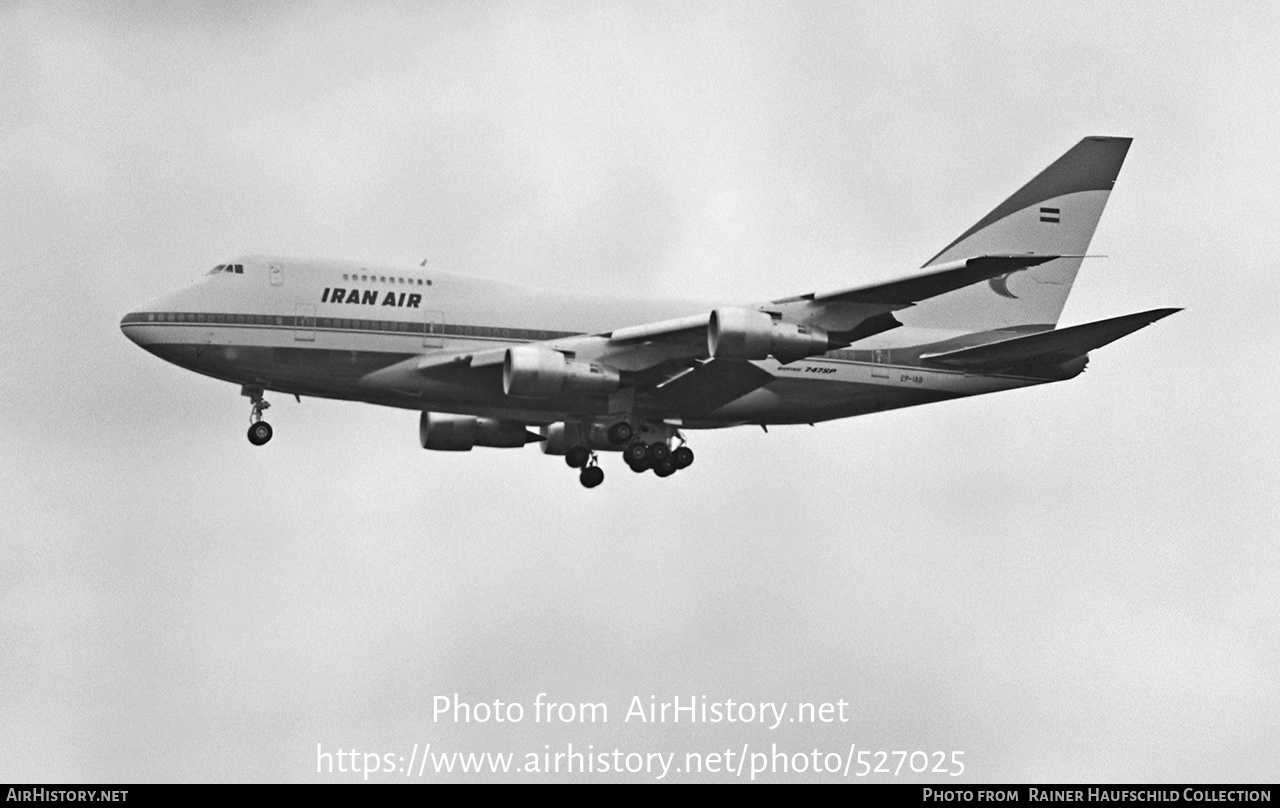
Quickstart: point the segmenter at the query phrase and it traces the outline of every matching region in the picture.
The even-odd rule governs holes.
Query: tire
[[[256,446],[260,446],[265,444],[270,441],[273,435],[272,427],[266,421],[259,421],[254,423],[249,427],[248,436],[250,443]]]
[[[674,474],[677,469],[672,457],[666,457],[654,465],[654,472],[659,477],[664,478]]]
[[[580,481],[583,486],[589,489],[598,486],[603,482],[604,476],[603,470],[598,466],[590,466],[583,469],[580,475]]]
[[[624,455],[628,463],[634,467],[639,465],[642,469],[648,467],[648,449],[644,443],[637,441],[627,447],[624,451]]]
[[[585,468],[590,458],[590,451],[584,446],[572,446],[566,451],[565,458],[566,464],[573,468]]]
[[[694,458],[694,452],[686,446],[681,446],[674,450],[671,455],[677,469],[683,469],[692,465]]]
[[[630,423],[625,421],[621,421],[613,425],[609,428],[607,433],[609,441],[614,445],[619,446],[626,444],[634,437],[634,430]]]
[[[670,448],[666,443],[656,442],[648,445],[647,453],[651,464],[656,467],[657,464],[670,456]]]

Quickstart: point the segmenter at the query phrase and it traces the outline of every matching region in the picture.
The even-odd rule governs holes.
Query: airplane
[[[434,267],[252,255],[216,266],[185,288],[162,296],[122,317],[121,331],[140,347],[180,367],[239,385],[250,401],[249,442],[258,447],[272,440],[264,392],[348,400],[420,411],[419,441],[426,450],[469,451],[476,447],[517,448],[540,442],[543,453],[563,457],[587,489],[602,484],[601,452],[620,452],[630,470],[667,477],[690,466],[695,458],[684,433],[689,430],[817,422],[1070,379],[1084,371],[1090,352],[1180,310],[1166,307],[1058,329],[1058,320],[1132,139],[1092,136],[1083,139],[914,272],[890,282],[799,294],[765,302],[719,306],[541,289],[449,272]]]

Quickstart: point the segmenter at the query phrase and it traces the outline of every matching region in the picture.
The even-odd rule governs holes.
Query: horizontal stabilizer
[[[1019,366],[1053,366],[1073,360],[1180,310],[1175,307],[1147,311],[1066,328],[1038,333],[940,353],[922,354],[920,359],[929,364],[975,371],[990,371]]]

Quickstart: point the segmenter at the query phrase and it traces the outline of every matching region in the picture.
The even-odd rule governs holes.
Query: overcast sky
[[[964,750],[965,781],[1273,781],[1280,775],[1280,568],[1276,417],[1278,346],[1280,15],[1274,3],[640,3],[228,4],[6,2],[0,8],[0,234],[6,282],[0,310],[9,340],[0,355],[0,779],[19,781],[352,780],[316,772],[316,746],[407,755],[415,742],[443,751],[524,752],[592,744],[596,750],[710,752],[726,748]],[[634,475],[609,456],[604,486],[586,492],[560,459],[527,450],[428,454],[417,445],[416,412],[275,396],[275,440],[260,450],[245,441],[248,407],[236,388],[162,363],[121,336],[120,316],[216,264],[253,251],[435,263],[458,271],[566,288],[741,302],[890,277],[918,266],[1078,140],[1091,133],[1135,138],[1094,244],[1062,317],[1066,325],[1168,305],[1187,310],[1095,353],[1084,376],[1059,384],[818,425],[693,434],[697,464],[669,480]],[[631,697],[847,702],[851,721],[822,727],[642,726],[621,721]],[[539,691],[558,701],[605,701],[611,722],[591,728],[433,723],[433,696],[531,703]]]

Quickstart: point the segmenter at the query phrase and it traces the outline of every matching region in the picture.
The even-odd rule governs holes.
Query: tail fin
[[[1080,265],[1130,145],[1131,138],[1091,136],[1086,137],[926,263],[926,267],[972,256],[999,254],[1051,254],[1065,257],[936,297],[897,315],[906,324],[919,327],[971,331],[996,329],[1020,325],[1056,325]]]

